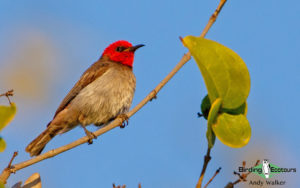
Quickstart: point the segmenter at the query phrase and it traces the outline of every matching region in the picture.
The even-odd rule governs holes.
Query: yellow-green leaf
[[[237,148],[243,147],[244,146],[249,142],[251,135],[251,128],[249,123],[247,119],[244,114],[235,115],[231,115],[226,113],[222,113],[222,114],[218,116],[217,121],[213,124],[212,128],[215,134],[220,141],[224,144],[230,147]]]
[[[13,103],[12,102],[10,106],[4,106],[0,105],[0,131],[13,119],[16,113],[16,111],[17,109],[15,104]]]
[[[0,188],[5,188],[5,186],[1,181],[0,184]]]
[[[223,102],[222,107],[229,109],[234,109],[242,105],[246,100],[248,96],[250,89],[250,78],[248,70],[244,62],[237,53],[221,44],[214,41],[198,37],[190,36],[186,36],[183,40],[184,45],[188,48],[198,65],[204,78],[205,83],[207,88],[210,101],[212,103],[218,98],[222,98]]]
[[[0,152],[3,152],[4,151],[6,147],[6,143],[3,138],[0,137]],[[1,185],[0,187],[1,188]]]
[[[213,131],[212,132],[212,127],[217,118],[218,114],[219,111],[221,107],[222,102],[223,101],[219,98],[215,100],[210,109],[208,116],[207,127],[207,131],[206,135],[208,142],[208,147],[211,148],[212,148],[215,142],[215,135]]]

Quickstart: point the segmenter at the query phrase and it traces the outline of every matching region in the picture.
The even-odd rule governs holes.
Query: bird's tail
[[[25,150],[26,150],[26,152],[30,153],[30,156],[36,156],[40,154],[46,145],[52,138],[58,134],[61,129],[62,128],[55,126],[50,126],[52,125],[48,126],[46,130],[44,131],[28,145]]]

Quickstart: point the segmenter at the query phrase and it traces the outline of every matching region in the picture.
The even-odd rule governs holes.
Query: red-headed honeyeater
[[[35,156],[40,154],[48,142],[55,136],[67,132],[80,124],[91,137],[91,133],[86,130],[85,126],[92,124],[98,126],[105,125],[118,116],[128,112],[131,105],[135,90],[136,80],[132,70],[133,66],[134,54],[136,50],[145,45],[140,45],[132,46],[132,44],[124,40],[120,40],[109,45],[104,51],[100,59],[89,67],[83,74],[79,80],[74,86],[63,100],[56,111],[53,120],[48,125],[45,131],[43,132],[26,147],[26,151],[30,153],[31,156]]]

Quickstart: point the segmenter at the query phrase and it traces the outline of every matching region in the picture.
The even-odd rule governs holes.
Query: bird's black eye
[[[122,46],[120,46],[116,48],[116,51],[121,52],[125,50],[126,48]]]

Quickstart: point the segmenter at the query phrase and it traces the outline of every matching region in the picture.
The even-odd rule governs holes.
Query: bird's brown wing
[[[95,80],[102,75],[107,71],[110,65],[109,61],[102,59],[100,59],[100,60],[96,62],[87,69],[83,74],[80,79],[74,86],[63,100],[56,111],[54,117],[61,111],[77,96],[80,91]]]

